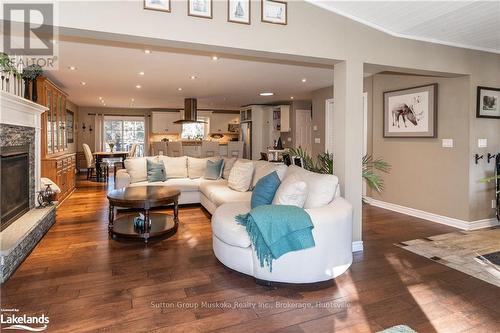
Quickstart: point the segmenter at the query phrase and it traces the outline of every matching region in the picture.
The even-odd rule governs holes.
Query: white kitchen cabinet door
[[[180,112],[152,112],[152,132],[156,134],[175,134],[181,132],[181,125],[174,124],[174,122],[181,119],[181,115]]]

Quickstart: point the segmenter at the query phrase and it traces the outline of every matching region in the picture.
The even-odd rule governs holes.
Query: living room
[[[496,301],[499,295],[498,252],[498,169],[500,146],[499,95],[500,79],[499,35],[486,40],[462,37],[460,44],[449,35],[433,39],[394,33],[388,22],[369,15],[377,7],[401,11],[403,3],[373,4],[229,0],[225,2],[196,1],[56,2],[57,31],[49,41],[57,58],[56,68],[26,66],[20,53],[5,53],[16,71],[3,70],[1,128],[2,167],[2,199],[2,204],[16,202],[18,210],[2,216],[2,318],[18,318],[24,314],[35,321],[17,324],[54,331],[124,331],[373,332],[495,332],[500,326]],[[500,11],[497,2],[435,6],[432,24],[457,26],[465,22],[500,24],[493,16]],[[287,235],[287,242],[270,245],[263,229],[275,225],[274,232],[285,232],[284,226],[301,229]],[[21,44],[22,30],[10,16],[12,27],[4,37]],[[417,3],[405,9],[412,15],[426,9]],[[16,324],[2,319],[2,329]],[[438,12],[449,20],[439,23]],[[464,12],[477,14],[460,18]]]

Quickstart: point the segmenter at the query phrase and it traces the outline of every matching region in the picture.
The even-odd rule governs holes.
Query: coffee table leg
[[[144,240],[147,245],[149,237],[151,227],[150,224],[150,214],[148,209],[147,208],[144,212]]]
[[[178,200],[176,200],[178,199],[174,200],[174,220],[177,224],[178,222]]]
[[[114,217],[114,206],[110,204],[109,209],[109,218],[108,229],[109,237],[112,238],[113,225]]]

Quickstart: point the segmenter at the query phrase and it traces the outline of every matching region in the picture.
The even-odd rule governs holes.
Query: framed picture
[[[188,0],[188,15],[190,16],[213,19],[212,18],[212,0]]]
[[[493,88],[477,86],[477,107],[476,116],[479,118],[489,118],[500,119],[500,88]]]
[[[70,143],[74,143],[74,112],[69,110],[66,110],[66,128],[67,142]]]
[[[437,91],[438,87],[437,83],[428,85],[385,92],[383,97],[384,133],[384,137],[397,137],[402,138],[406,137],[419,138],[433,138],[437,137]]]
[[[171,12],[171,4],[170,0],[144,0],[144,9],[162,11],[167,12]]]
[[[272,0],[262,0],[261,7],[261,18],[262,22],[286,25],[287,23],[287,3],[282,1]]]
[[[228,0],[228,20],[229,22],[245,24],[251,24],[251,7],[250,0]]]

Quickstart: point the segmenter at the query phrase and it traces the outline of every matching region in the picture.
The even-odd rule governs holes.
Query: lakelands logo
[[[38,332],[46,330],[48,327],[49,321],[49,317],[44,315],[45,314],[40,315],[32,316],[24,314],[18,314],[19,310],[17,309],[2,309],[2,312],[13,312],[11,313],[4,313],[0,314],[0,324],[2,325],[1,330],[24,330],[34,332]]]

